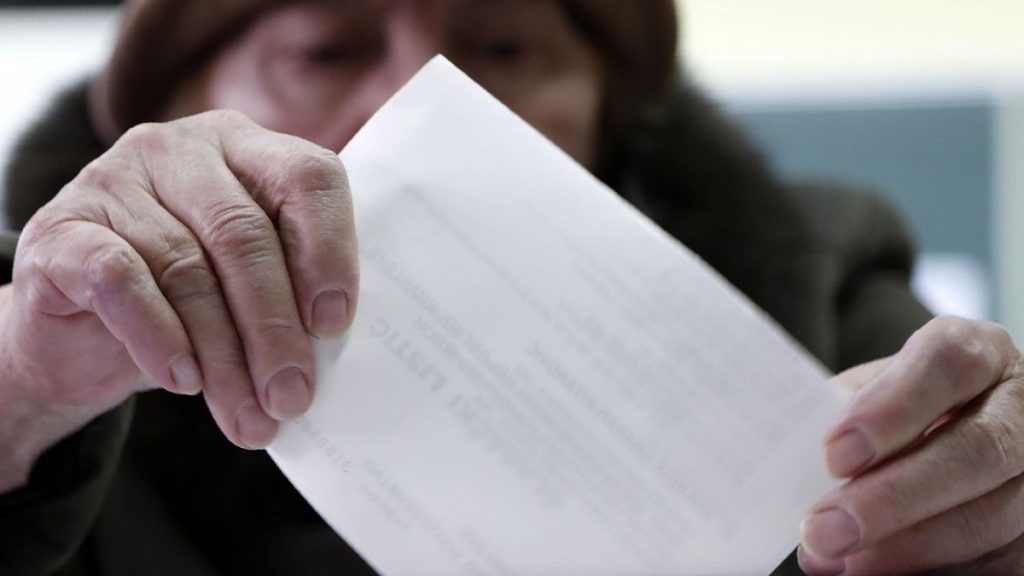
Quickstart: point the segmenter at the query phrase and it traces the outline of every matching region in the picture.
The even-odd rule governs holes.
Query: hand
[[[276,432],[277,422],[300,415],[311,402],[314,364],[309,336],[334,336],[346,330],[355,308],[358,280],[356,243],[346,175],[337,155],[303,140],[262,129],[237,112],[212,112],[168,123],[143,125],[130,130],[105,154],[88,166],[30,221],[22,234],[0,340],[7,398],[13,395],[44,417],[24,420],[80,425],[144,387],[158,387],[181,394],[202,393],[220,429],[234,444],[249,448],[265,447]]]
[[[954,567],[954,574],[1018,574],[1024,566],[1024,370],[1020,354],[1005,331],[994,324],[941,316],[914,334],[896,356],[851,369],[836,377],[840,385],[856,391],[843,416],[826,437],[825,457],[832,475],[852,480],[823,497],[810,511],[802,526],[801,565],[809,574],[895,574]]]

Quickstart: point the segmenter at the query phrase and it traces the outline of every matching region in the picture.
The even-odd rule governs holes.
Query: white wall
[[[1001,309],[1015,332],[1024,336],[1024,257],[1024,181],[1024,137],[1024,35],[1019,28],[1024,19],[1024,3],[1017,0],[900,0],[859,0],[855,2],[827,2],[808,0],[685,0],[683,15],[683,50],[693,74],[728,106],[816,105],[825,102],[868,102],[901,98],[917,101],[963,96],[996,98],[1000,103],[998,138],[998,232],[995,236]],[[0,8],[0,111],[0,166],[4,163],[14,136],[34,117],[57,88],[97,67],[110,49],[117,13],[110,9],[45,10]]]
[[[900,0],[859,0],[855,2],[826,2],[812,0],[685,0],[682,11],[684,35],[683,52],[695,76],[728,104],[744,103],[888,98],[897,95],[940,98],[955,94],[1024,94],[1024,3],[1017,0]],[[4,159],[14,132],[20,129],[56,87],[97,66],[109,50],[117,17],[112,9],[53,10],[0,8],[0,78],[4,78],[0,98],[0,162]]]
[[[697,78],[728,103],[800,101],[889,97],[896,95],[944,97],[957,93],[1004,95],[1024,92],[1024,3],[1017,0],[900,0],[859,0],[855,2],[824,2],[817,0],[687,0],[683,3],[684,55]],[[109,9],[44,10],[0,8],[0,78],[4,78],[0,103],[0,162],[8,149],[12,132],[21,128],[55,87],[96,66],[110,49],[116,13]]]
[[[998,320],[1008,325],[1019,341],[1024,340],[1024,161],[1024,32],[1024,3],[1017,0],[899,0],[859,0],[855,2],[824,2],[817,0],[683,0],[684,55],[695,78],[726,106],[748,110],[889,106],[925,106],[934,103],[990,101],[995,107],[993,134],[995,155],[991,237],[995,256],[995,279],[977,273],[978,266],[955,253],[926,256],[917,287],[940,310],[973,315],[986,307],[984,281],[996,283]]]
[[[0,9],[0,80],[3,86],[0,92],[0,167],[5,163],[11,146],[16,136],[44,107],[56,90],[94,69],[105,59],[113,39],[116,15],[112,9],[7,9]]]
[[[684,53],[698,79],[728,101],[759,102],[830,100],[868,100],[893,97],[946,98],[960,94],[972,96],[1024,91],[1024,3],[1017,0],[858,0],[854,2],[807,0],[683,0]]]

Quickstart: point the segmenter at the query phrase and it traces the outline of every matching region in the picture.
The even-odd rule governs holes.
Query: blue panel
[[[794,178],[822,178],[869,186],[891,198],[908,221],[921,249],[926,251],[965,252],[974,256],[991,272],[990,209],[993,196],[992,168],[993,164],[992,107],[984,103],[915,108],[906,106],[820,110],[749,110],[733,111],[737,118],[768,151],[773,165],[785,175]]]

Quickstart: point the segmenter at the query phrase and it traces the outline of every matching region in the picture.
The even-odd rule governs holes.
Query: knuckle
[[[874,538],[887,535],[899,528],[911,525],[917,521],[916,513],[918,500],[917,491],[913,486],[901,482],[888,484],[877,492],[870,501],[875,503],[872,507],[881,512],[881,520],[876,520],[877,523],[865,522],[864,531],[868,534],[875,532],[881,532],[881,534],[875,534]]]
[[[72,189],[80,187],[84,187],[97,190],[108,190],[114,187],[115,183],[121,178],[121,171],[114,168],[108,163],[98,159],[91,162],[82,169],[78,175],[68,187]]]
[[[979,379],[991,380],[999,363],[998,352],[991,346],[991,340],[984,327],[978,323],[951,316],[945,316],[937,319],[931,324],[932,328],[927,335],[925,344],[935,365],[947,372],[966,376],[972,380]]]
[[[248,115],[237,110],[227,109],[216,109],[203,112],[186,119],[189,122],[195,122],[204,125],[210,124],[215,125],[242,127],[250,127],[255,125]]]
[[[58,303],[65,299],[63,292],[50,280],[47,264],[35,254],[24,252],[19,254],[13,273],[13,282],[17,290],[25,297],[26,310],[39,311],[45,311],[54,309]]]
[[[158,153],[169,150],[169,138],[168,129],[165,124],[153,123],[143,123],[132,127],[122,135],[115,145],[120,148],[127,148],[138,151]]]
[[[176,248],[168,264],[158,273],[157,282],[158,286],[171,302],[178,302],[219,296],[220,290],[219,283],[203,253],[197,246],[193,248]]]
[[[266,247],[267,242],[275,232],[267,216],[256,204],[231,202],[216,206],[209,211],[202,225],[207,247],[213,254],[241,255],[248,254]]]
[[[993,412],[1001,415],[1005,422],[1020,422],[1024,421],[1024,382],[1019,380],[1015,380],[1004,384],[999,388],[998,392],[993,394],[989,403]]]
[[[1004,371],[1001,376],[1002,381],[1013,379],[1019,380],[1024,378],[1024,360],[1011,335],[1005,327],[992,323],[986,323],[987,330],[994,349],[999,353],[1003,362]]]
[[[118,288],[129,287],[137,283],[139,279],[139,256],[126,247],[115,245],[107,245],[93,252],[86,262],[84,269],[88,284],[93,291],[104,290],[110,288]]]
[[[993,417],[980,417],[964,426],[964,434],[971,436],[967,443],[967,454],[971,456],[976,469],[990,471],[998,474],[1001,481],[1021,474],[1024,461],[1019,435],[1013,425],[1001,419]]]
[[[12,283],[17,291],[25,296],[28,309],[35,310],[50,310],[52,304],[65,300],[63,291],[57,288],[50,277],[56,267],[54,248],[63,244],[60,232],[68,227],[59,224],[48,212],[50,208],[44,207],[26,225],[19,236],[17,252],[12,269]]]
[[[254,319],[255,323],[254,330],[267,342],[275,342],[282,344],[274,351],[284,357],[292,358],[296,356],[296,350],[304,350],[303,345],[304,341],[295,337],[301,333],[301,328],[292,320],[275,316],[267,313]]]
[[[977,551],[989,549],[988,543],[992,538],[993,524],[998,516],[992,516],[986,513],[981,513],[973,507],[967,506],[962,506],[955,509],[954,513],[954,521],[957,527],[957,536],[961,546],[968,550]]]
[[[52,201],[36,212],[26,224],[19,235],[16,255],[15,266],[20,261],[26,260],[29,254],[35,254],[38,246],[46,238],[53,235],[61,220],[57,215],[54,207],[55,201]]]
[[[151,188],[146,162],[141,156],[148,149],[152,150],[153,144],[132,144],[130,149],[123,147],[118,150],[111,150],[87,164],[74,178],[62,188],[56,198],[57,202],[47,205],[55,208],[54,212],[60,216],[66,217],[72,215],[102,223],[108,222],[111,209],[123,208],[130,197],[141,192],[149,192]],[[150,139],[146,137],[138,140]]]
[[[1004,326],[991,322],[981,322],[980,325],[994,344],[999,347],[1004,347],[1015,348],[1012,337],[1009,332]]]
[[[252,125],[254,124],[248,115],[240,111],[232,109],[217,109],[209,112],[211,117],[225,122]]]
[[[1017,479],[971,503],[958,507],[954,513],[954,520],[957,527],[957,536],[966,547],[974,555],[999,549],[1020,537],[1022,529],[1021,523],[1022,503],[1019,496],[1021,480]],[[1019,573],[1021,572],[990,572],[992,573]],[[991,555],[990,559],[994,559],[999,555]]]
[[[319,191],[341,190],[340,183],[346,182],[346,174],[339,158],[329,151],[320,147],[311,145],[310,149],[294,154],[286,164],[282,182],[278,189],[282,202],[298,194],[302,194]]]
[[[322,182],[328,184],[336,183],[338,179],[344,177],[345,171],[339,157],[332,152],[319,146],[312,146],[311,150],[300,159],[296,164],[299,170],[309,179],[315,182]]]

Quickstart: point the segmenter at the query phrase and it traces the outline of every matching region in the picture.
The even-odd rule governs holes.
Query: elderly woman
[[[290,487],[260,450],[273,438],[279,422],[301,415],[311,402],[313,361],[309,338],[342,334],[357,307],[358,275],[350,199],[338,151],[377,108],[435,53],[444,53],[511,108],[711,263],[839,375],[839,383],[859,392],[825,440],[825,461],[834,474],[851,480],[813,506],[801,528],[800,565],[811,574],[895,573],[948,568],[960,573],[1013,573],[1022,565],[1024,428],[1020,354],[998,326],[952,318],[933,320],[907,292],[908,249],[900,226],[878,202],[833,190],[795,190],[782,187],[732,128],[677,71],[675,12],[670,0],[376,0],[370,1],[138,0],[127,4],[117,48],[101,74],[64,94],[21,144],[9,172],[7,215],[22,231],[16,258],[5,255],[14,279],[0,294],[0,572],[22,574],[371,573]]]

